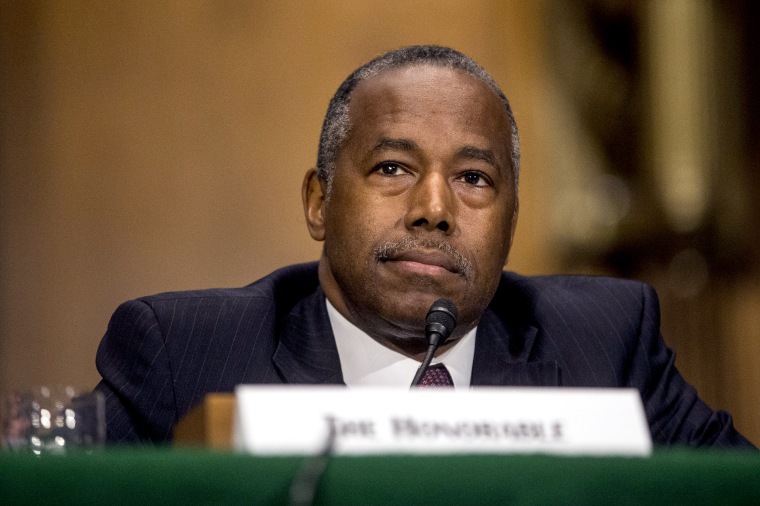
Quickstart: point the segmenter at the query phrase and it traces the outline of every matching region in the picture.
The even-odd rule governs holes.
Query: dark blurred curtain
[[[549,47],[553,80],[552,107],[553,172],[556,180],[555,236],[564,271],[602,273],[640,279],[655,285],[661,298],[665,339],[677,351],[679,368],[710,403],[742,414],[745,432],[760,436],[760,415],[757,405],[759,379],[752,364],[759,358],[754,315],[760,313],[759,285],[760,201],[756,195],[760,182],[760,70],[760,3],[751,1],[700,1],[626,2],[611,0],[589,0],[548,3]]]

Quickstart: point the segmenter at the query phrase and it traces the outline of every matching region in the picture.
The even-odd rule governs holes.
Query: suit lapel
[[[560,371],[556,362],[528,362],[539,334],[539,329],[534,325],[522,323],[514,324],[508,327],[489,307],[484,314],[478,326],[471,382],[471,386],[560,386]]]
[[[339,357],[326,308],[324,294],[320,286],[314,292],[296,304],[284,320],[281,330],[279,343],[273,357],[273,361],[285,383],[302,384],[344,384]]]

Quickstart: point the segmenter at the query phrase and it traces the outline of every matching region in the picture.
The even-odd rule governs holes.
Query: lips
[[[377,247],[373,252],[375,260],[379,263],[398,268],[406,272],[428,276],[437,276],[455,274],[466,279],[472,279],[473,267],[470,261],[448,242],[410,236],[385,243]]]
[[[419,264],[422,266],[437,267],[456,274],[460,272],[456,262],[446,254],[439,250],[419,250],[415,249],[400,252],[386,260],[392,262],[407,262]]]

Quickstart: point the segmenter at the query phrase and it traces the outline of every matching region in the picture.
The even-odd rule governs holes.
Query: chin
[[[402,328],[420,332],[424,332],[425,319],[432,304],[441,297],[432,294],[421,295],[410,298],[406,297],[399,297],[394,299],[393,303],[386,306],[384,313],[389,316],[391,316],[390,321]]]

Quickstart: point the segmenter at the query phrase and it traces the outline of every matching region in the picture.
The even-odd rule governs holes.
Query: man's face
[[[324,186],[309,172],[304,185],[306,215],[312,237],[326,241],[320,265],[320,281],[329,300],[343,315],[374,338],[403,350],[407,343],[423,343],[424,318],[432,302],[441,297],[452,299],[460,312],[456,338],[475,325],[494,294],[510,248],[516,217],[517,201],[510,158],[508,117],[497,95],[479,80],[462,72],[428,65],[417,65],[383,72],[364,81],[353,91],[349,108],[351,131],[337,157],[331,196],[324,200]]]

